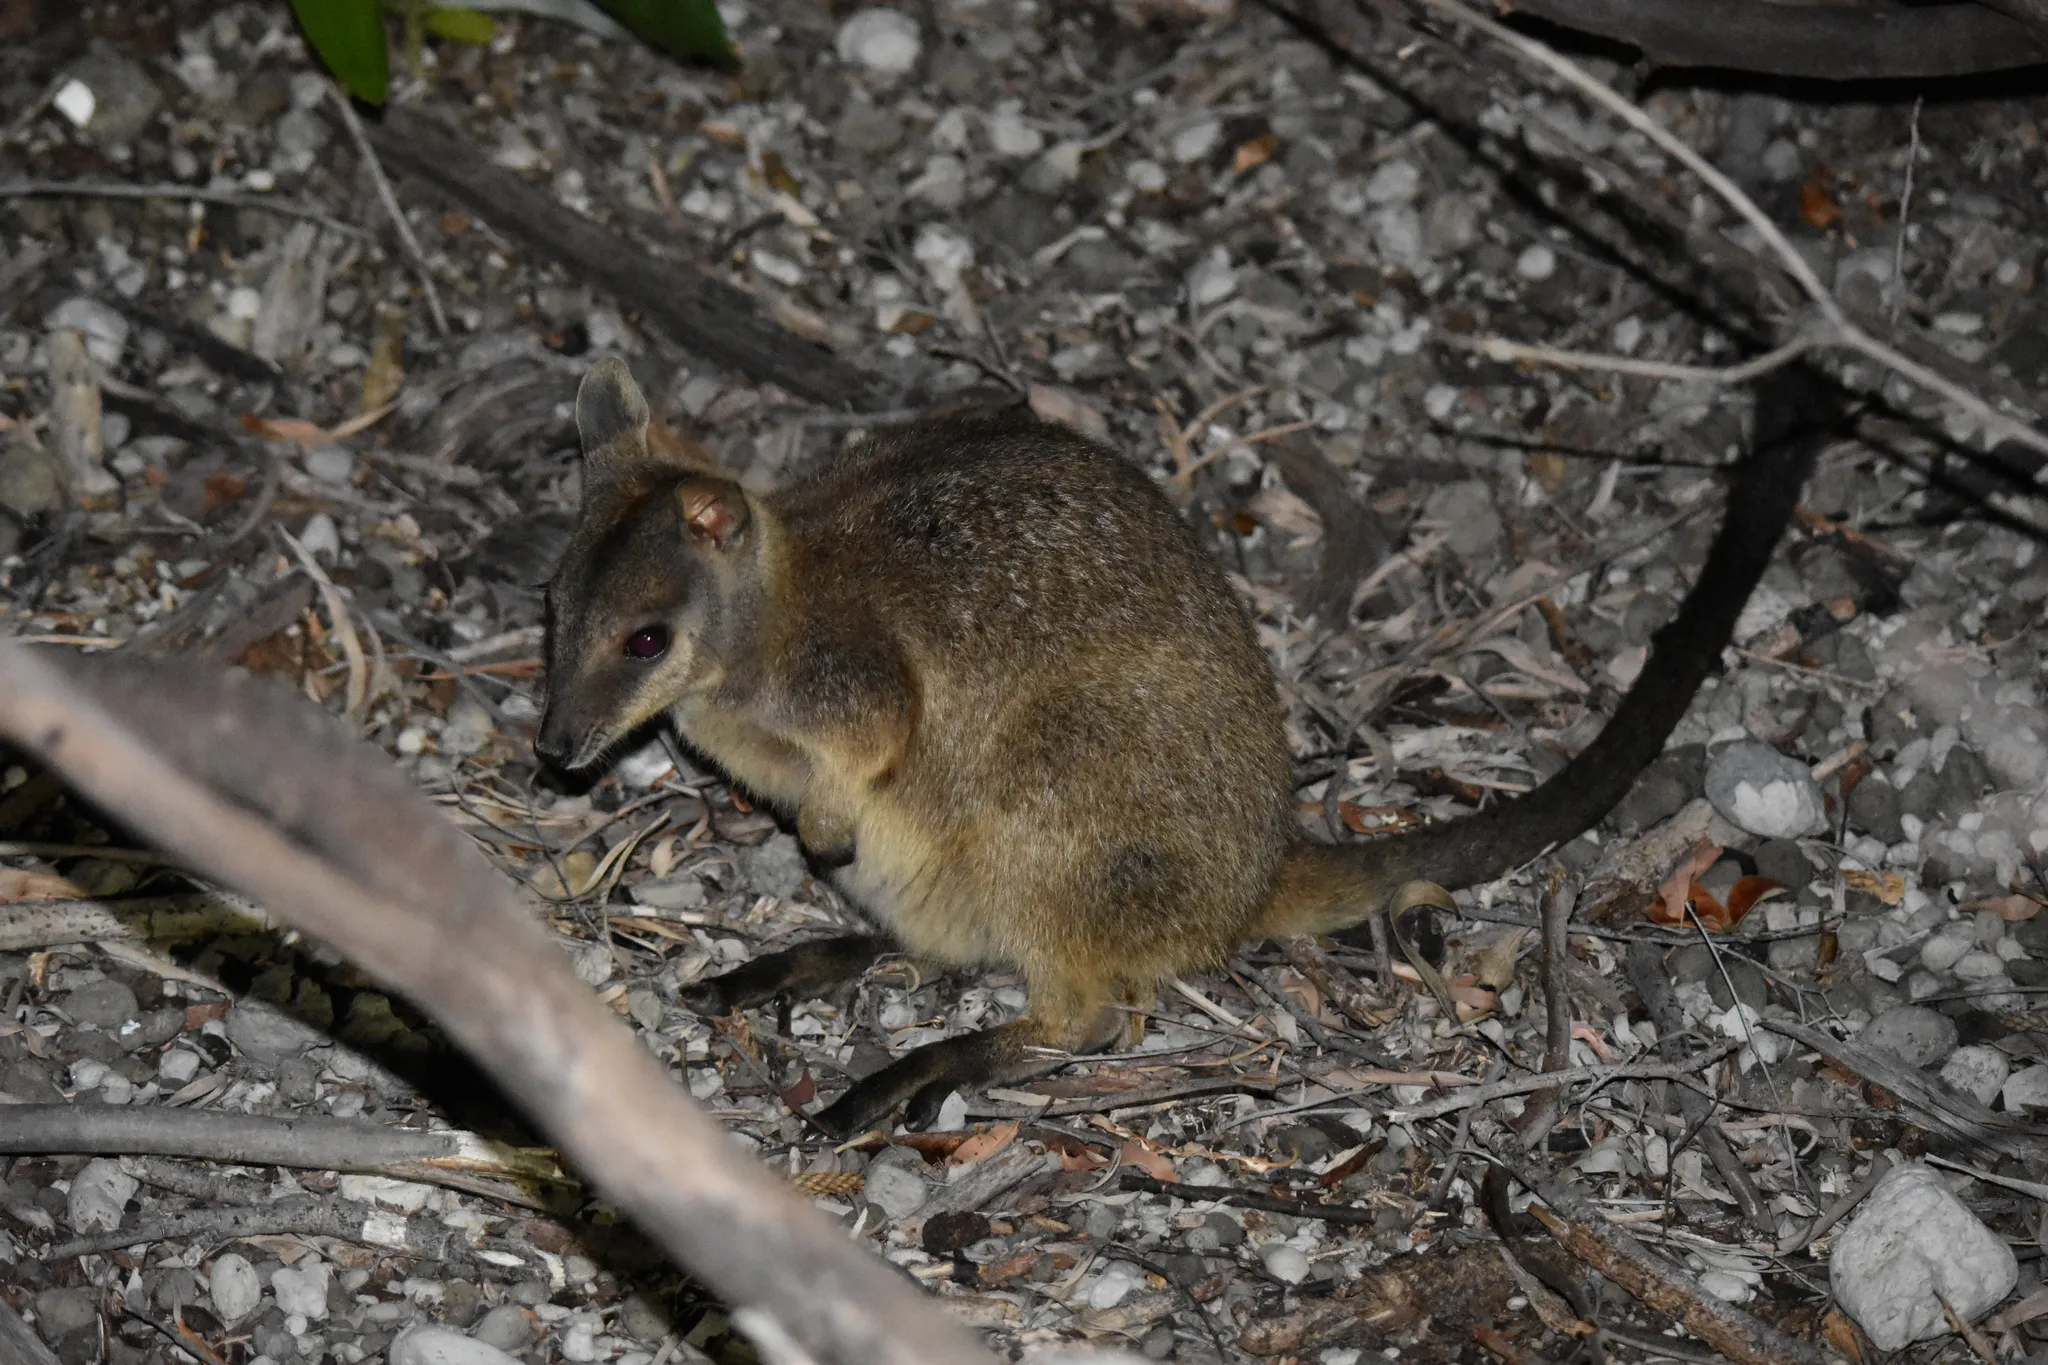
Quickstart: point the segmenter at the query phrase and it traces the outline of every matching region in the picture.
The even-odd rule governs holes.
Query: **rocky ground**
[[[1090,1339],[1176,1360],[1562,1360],[1577,1317],[1617,1361],[1709,1359],[1700,1340],[1535,1240],[1504,1261],[1473,1141],[1524,1110],[1524,1094],[1415,1118],[1460,1088],[1540,1065],[1547,1014],[1535,932],[1547,868],[1466,895],[1435,946],[1465,1023],[1358,945],[1309,956],[1264,944],[1160,1000],[1139,1051],[949,1105],[936,1131],[835,1151],[792,1112],[907,1047],[1016,1012],[1018,983],[873,974],[853,995],[713,1023],[678,1005],[679,987],[849,917],[771,818],[657,745],[582,788],[536,769],[539,592],[577,500],[569,397],[594,355],[625,353],[669,431],[758,482],[834,454],[874,419],[801,394],[805,376],[717,367],[642,294],[599,289],[501,220],[390,171],[416,249],[395,232],[370,161],[280,3],[47,8],[0,44],[0,626],[45,648],[190,653],[283,678],[357,723],[529,890],[584,977],[744,1142],[1004,1348]],[[1693,576],[1721,511],[1714,466],[1746,441],[1745,388],[1479,358],[1457,339],[1481,335],[1677,364],[1722,365],[1765,350],[1775,313],[1751,233],[1643,138],[1470,41],[1353,21],[1318,36],[1272,11],[1201,0],[840,7],[752,2],[726,8],[747,67],[729,79],[566,26],[508,15],[488,48],[431,43],[397,81],[396,104],[465,131],[467,155],[604,227],[646,271],[701,267],[873,379],[865,413],[992,387],[1114,442],[1180,495],[1239,580],[1286,686],[1306,823],[1350,837],[1454,814],[1532,787],[1593,737]],[[1562,851],[1579,899],[1568,974],[1573,1066],[1655,1059],[1658,1039],[1741,1048],[1701,1074],[1719,1107],[1694,1116],[1685,1084],[1641,1076],[1574,1093],[1544,1160],[1715,1298],[1804,1339],[1962,1359],[1974,1348],[1851,1254],[1862,1219],[1901,1218],[1984,1346],[2012,1359],[2036,1349],[2048,1072],[2043,700],[2035,459],[1860,361],[1846,373],[1871,399],[1823,456],[1797,525],[1672,747],[1599,833]],[[0,1294],[64,1360],[435,1360],[437,1323],[526,1362],[751,1359],[722,1312],[589,1205],[330,1169],[65,1153],[0,1164]],[[145,943],[47,913],[80,901],[163,896],[220,909],[34,770],[0,760],[0,1100],[508,1130],[418,1014],[320,952],[241,924]],[[1584,58],[1745,187],[1839,296],[1993,395],[2048,403],[2038,271],[2048,173],[2032,94],[1874,104],[1679,84]],[[181,188],[206,199],[41,193],[25,180]],[[1729,247],[1706,260],[1673,222]],[[1731,929],[1714,914],[1771,891]]]

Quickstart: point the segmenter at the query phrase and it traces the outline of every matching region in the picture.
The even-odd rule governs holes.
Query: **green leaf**
[[[313,51],[350,94],[370,104],[382,105],[387,98],[389,83],[389,53],[380,0],[291,0],[292,8]]]
[[[457,8],[429,9],[423,16],[425,28],[431,33],[454,41],[476,45],[487,45],[495,38],[497,30],[495,22],[488,16],[475,10]]]
[[[740,60],[727,35],[714,0],[598,0],[601,5],[642,38],[674,56],[687,60],[703,60],[723,70],[737,70]]]

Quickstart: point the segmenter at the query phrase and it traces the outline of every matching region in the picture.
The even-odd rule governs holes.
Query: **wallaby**
[[[879,431],[830,464],[770,494],[674,461],[648,443],[648,408],[623,362],[602,359],[584,379],[575,408],[585,456],[580,520],[548,591],[548,699],[537,750],[565,769],[591,767],[627,734],[660,717],[746,791],[793,818],[801,840],[876,928],[780,951],[692,988],[686,1002],[714,1016],[790,993],[816,994],[895,948],[943,967],[1014,968],[1029,988],[1028,1012],[1013,1022],[917,1048],[854,1086],[814,1118],[830,1132],[858,1131],[908,1101],[911,1124],[927,1123],[954,1088],[1024,1079],[1120,1034],[1118,1005],[1148,1002],[1163,978],[1222,964],[1239,945],[1281,935],[1330,933],[1362,922],[1411,880],[1456,887],[1489,881],[1597,824],[1657,754],[1721,652],[1790,515],[1819,444],[1801,414],[1835,410],[1816,378],[1780,374],[1760,397],[1753,451],[1735,468],[1726,517],[1699,579],[1600,737],[1556,776],[1528,794],[1459,820],[1354,845],[1319,846],[1299,828],[1275,674],[1222,570],[1143,469],[1073,431],[1014,411],[955,414]]]

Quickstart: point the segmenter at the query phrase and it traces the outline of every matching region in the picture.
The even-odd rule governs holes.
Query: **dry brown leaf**
[[[83,899],[87,893],[58,874],[0,867],[0,904]]]
[[[952,1151],[947,1160],[950,1165],[964,1165],[984,1160],[1007,1147],[1017,1136],[1020,1126],[1015,1122],[1005,1122],[971,1135]]]
[[[1101,412],[1066,390],[1043,384],[1033,384],[1029,389],[1028,402],[1033,413],[1045,421],[1065,426],[1097,441],[1106,441],[1110,435],[1107,421]]]
[[[1687,923],[1687,906],[1691,899],[1697,877],[1709,869],[1720,856],[1721,848],[1711,840],[1702,838],[1687,857],[1660,886],[1657,900],[1650,911],[1652,920],[1662,924],[1682,925]]]
[[[1242,174],[1263,164],[1273,156],[1279,145],[1279,136],[1271,131],[1242,143],[1237,147],[1233,159],[1233,169],[1235,173]]]
[[[267,418],[251,413],[241,414],[241,421],[245,428],[267,439],[295,442],[304,446],[330,444],[367,429],[395,409],[395,402],[387,402],[380,407],[360,413],[330,428],[324,428],[310,421],[294,418]]]
[[[1960,915],[1968,916],[1982,910],[1990,910],[2009,922],[2018,922],[2033,918],[2040,912],[2041,904],[2023,895],[2000,896],[1965,904],[1957,909]]]
[[[1860,869],[1844,868],[1841,874],[1847,888],[1874,896],[1887,906],[1896,906],[1902,901],[1906,889],[1903,875],[1897,872],[1888,872],[1881,875]]]
[[[1817,172],[1801,186],[1799,209],[1801,219],[1808,227],[1818,230],[1824,229],[1839,221],[1843,210],[1825,182],[1825,172]]]
[[[1170,1182],[1177,1181],[1177,1173],[1173,1162],[1161,1151],[1143,1138],[1133,1137],[1124,1142],[1119,1152],[1120,1163],[1137,1169],[1155,1179]]]
[[[1498,992],[1513,984],[1516,964],[1522,946],[1534,931],[1526,928],[1514,928],[1478,954],[1474,966],[1473,979],[1479,985]]]

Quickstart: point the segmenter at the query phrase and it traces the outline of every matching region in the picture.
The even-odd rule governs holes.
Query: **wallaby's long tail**
[[[1427,880],[1452,888],[1489,881],[1595,826],[1619,801],[1658,754],[1730,640],[1737,619],[1765,570],[1821,448],[1842,416],[1837,393],[1810,370],[1794,367],[1774,373],[1759,385],[1751,450],[1734,471],[1722,525],[1697,581],[1672,620],[1654,635],[1644,669],[1597,738],[1556,776],[1519,798],[1458,821],[1357,845],[1325,846],[1303,842],[1290,852],[1260,923],[1264,934],[1332,933],[1362,922],[1410,880]]]

